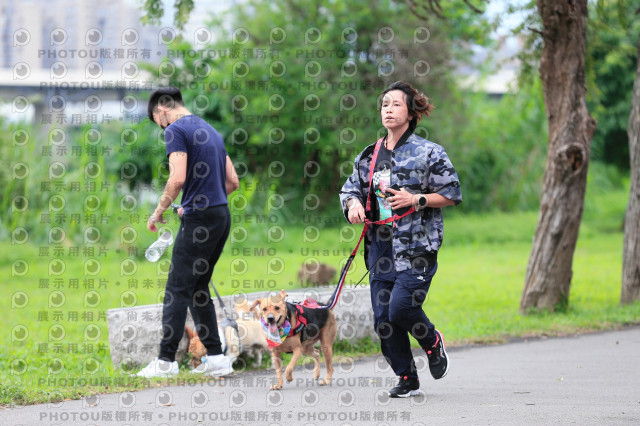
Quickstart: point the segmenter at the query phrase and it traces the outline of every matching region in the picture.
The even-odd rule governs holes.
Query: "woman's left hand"
[[[400,208],[409,207],[414,205],[414,198],[418,194],[413,194],[408,192],[403,188],[396,190],[391,188],[387,188],[386,191],[394,195],[387,198],[388,201],[392,209],[396,210]]]

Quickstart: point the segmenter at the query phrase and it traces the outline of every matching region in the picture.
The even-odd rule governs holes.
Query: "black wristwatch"
[[[422,194],[421,194],[418,199],[418,205],[420,209],[424,208],[428,205],[428,201],[426,195]]]

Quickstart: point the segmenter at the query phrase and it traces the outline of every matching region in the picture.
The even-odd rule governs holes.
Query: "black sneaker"
[[[447,374],[449,367],[449,363],[445,348],[445,343],[442,334],[437,330],[435,331],[436,337],[436,341],[434,345],[425,349],[428,358],[430,371],[434,379],[441,379]]]
[[[419,380],[416,378],[409,378],[406,376],[399,378],[399,381],[397,385],[389,391],[389,397],[394,398],[404,398],[419,394]]]

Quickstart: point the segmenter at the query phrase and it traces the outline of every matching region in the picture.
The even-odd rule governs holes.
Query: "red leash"
[[[393,216],[383,220],[373,222],[365,218],[364,226],[361,234],[355,247],[342,270],[339,282],[326,308],[333,309],[337,303],[338,299],[343,287],[346,277],[348,271],[363,239],[370,225],[378,225],[392,223],[406,216],[415,212],[415,207],[412,206],[409,210],[401,215],[394,214]],[[380,138],[377,142],[372,156],[369,177],[369,192],[366,203],[366,212],[371,211],[371,186],[377,158],[380,147],[384,138]]]

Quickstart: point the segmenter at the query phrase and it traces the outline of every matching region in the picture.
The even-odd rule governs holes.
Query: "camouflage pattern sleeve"
[[[428,165],[429,163],[428,186],[430,192],[439,194],[452,201],[457,205],[462,202],[462,196],[460,184],[457,174],[444,148],[440,145],[434,144],[434,148],[429,152]]]
[[[354,162],[353,171],[340,190],[339,195],[341,205],[344,216],[348,223],[348,210],[347,203],[350,198],[357,198],[362,204],[364,206],[366,202],[364,192],[361,185],[359,165],[362,154],[361,152],[356,158]]]

